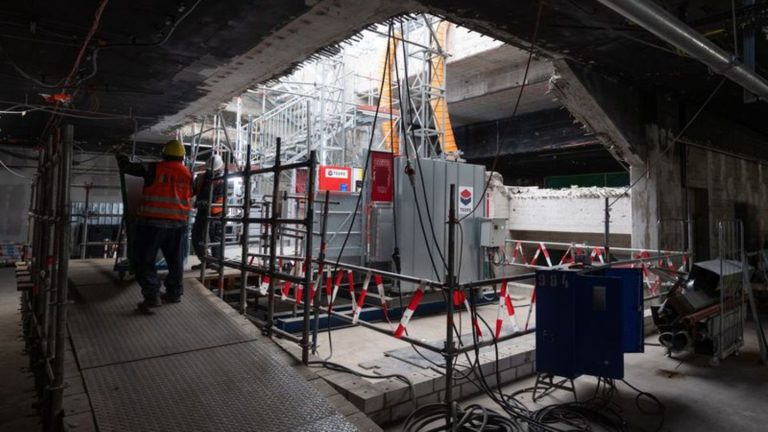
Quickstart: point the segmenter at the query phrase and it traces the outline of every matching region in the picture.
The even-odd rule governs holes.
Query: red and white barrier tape
[[[536,300],[536,285],[534,285],[534,286],[530,302],[526,320],[524,328],[525,331],[527,331],[529,327],[530,319]]]
[[[354,287],[354,279],[353,272],[350,270],[347,271],[349,290],[351,301],[352,308],[353,314],[356,309],[356,303]]]
[[[495,337],[498,339],[502,330],[504,318],[504,313],[506,312],[512,324],[513,332],[519,332],[520,330],[516,320],[514,308],[509,295],[507,287],[507,281],[503,281],[501,285],[501,291],[499,297],[499,302],[497,314]]]
[[[413,295],[409,304],[406,310],[404,311],[399,324],[394,333],[394,337],[399,338],[406,332],[407,326],[417,307],[424,295],[424,283],[420,283]]]
[[[368,272],[365,278],[363,283],[362,290],[358,299],[357,306],[355,309],[353,316],[353,324],[356,324],[359,318],[360,313],[363,308],[364,302],[371,279],[372,273]]]
[[[536,265],[538,257],[539,257],[542,252],[544,256],[549,267],[552,267],[552,262],[548,251],[544,243],[540,242],[534,255],[530,263],[531,264]]]
[[[388,312],[388,307],[385,294],[382,276],[378,274],[374,274],[374,279],[384,314],[386,321],[391,324]]]
[[[515,263],[519,253],[520,256],[524,264],[528,265],[529,264],[526,258],[525,257],[522,247],[522,242],[518,241],[513,252],[512,261],[510,262]]]
[[[269,276],[264,275],[261,279],[261,281],[259,287],[259,294],[262,295],[266,295],[268,292],[269,287],[270,283],[270,279]]]

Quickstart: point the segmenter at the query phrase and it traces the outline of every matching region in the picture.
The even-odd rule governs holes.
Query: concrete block
[[[404,403],[396,405],[391,408],[391,419],[392,421],[404,419],[412,413],[418,406],[413,401],[409,401]]]
[[[74,415],[84,413],[91,413],[91,407],[89,399],[87,393],[82,393],[66,396],[63,399],[63,404],[65,415]]]
[[[347,420],[355,426],[357,427],[360,432],[382,432],[382,430],[373,420],[362,413],[358,413],[351,416],[347,417]],[[383,411],[388,419],[389,417],[389,410]]]
[[[84,384],[80,376],[78,376],[65,380],[65,388],[63,392],[64,396],[68,396],[83,393],[85,392]]]
[[[368,383],[356,385],[349,388],[348,399],[360,410],[367,414],[382,410],[384,407],[384,394],[379,389]]]
[[[98,431],[94,422],[92,413],[88,412],[72,415],[65,415],[62,421],[62,427],[65,432],[94,432]]]
[[[346,417],[354,414],[359,413],[359,410],[350,402],[343,396],[339,394],[336,394],[329,397],[328,400],[340,414]]]
[[[487,376],[495,374],[496,370],[496,365],[494,361],[493,361],[485,363],[481,363],[480,368],[480,370],[483,375]]]
[[[348,374],[343,379],[335,375],[330,375],[330,380],[328,376],[322,378],[330,384],[341,394],[349,398],[350,389],[365,385],[375,385],[360,377],[353,375]]]
[[[307,381],[311,381],[320,378],[313,369],[310,368],[302,365],[298,365],[293,367],[302,377],[304,377]]]
[[[441,391],[438,391],[422,397],[417,399],[416,405],[420,407],[429,404],[441,402],[443,400],[445,392]]]
[[[377,385],[377,387],[384,393],[384,402],[385,406],[389,407],[412,400],[411,399],[411,387],[399,380],[393,379],[388,380]]]
[[[327,398],[333,395],[340,394],[333,387],[323,380],[315,380],[311,382],[311,383],[323,396]]]
[[[517,375],[518,379],[532,375],[534,373],[533,364],[534,363],[527,363],[517,367]]]
[[[417,398],[424,395],[429,394],[436,390],[435,387],[435,382],[434,378],[430,378],[417,382],[412,381],[414,389],[415,395]]]
[[[465,399],[476,394],[480,392],[480,390],[475,384],[471,382],[463,383],[460,387],[461,399]]]
[[[500,374],[501,378],[501,382],[502,384],[506,384],[517,380],[517,368],[512,368],[504,370]]]
[[[440,391],[445,389],[446,387],[446,381],[444,377],[440,375],[441,376],[438,376],[433,379],[433,383],[434,391]]]
[[[529,360],[529,356],[528,355],[527,357],[525,352],[520,352],[509,357],[509,361],[510,367],[516,367],[525,363]]]
[[[498,362],[496,362],[496,366],[500,372],[508,369],[512,367],[511,364],[510,356],[508,355],[502,356],[500,352],[500,356]]]

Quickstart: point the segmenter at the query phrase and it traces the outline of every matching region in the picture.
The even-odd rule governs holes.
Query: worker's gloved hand
[[[119,166],[122,167],[129,163],[130,159],[128,155],[121,153],[117,153],[115,156],[117,160]]]

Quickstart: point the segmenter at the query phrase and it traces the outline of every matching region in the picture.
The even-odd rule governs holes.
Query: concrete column
[[[684,228],[678,220],[682,219],[684,207],[682,200],[682,192],[679,159],[675,148],[667,148],[674,137],[668,131],[660,129],[655,125],[648,125],[646,129],[647,145],[645,155],[642,156],[644,163],[639,165],[632,165],[630,171],[630,184],[635,184],[631,192],[632,216],[632,248],[655,250],[659,248],[669,250],[677,250],[681,248]],[[660,245],[659,236],[660,231],[662,240]],[[661,219],[661,225],[656,224]]]

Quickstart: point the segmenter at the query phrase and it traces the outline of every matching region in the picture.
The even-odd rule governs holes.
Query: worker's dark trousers
[[[184,294],[182,285],[186,235],[187,226],[170,228],[141,224],[136,225],[136,240],[134,246],[134,264],[136,275],[136,279],[142,289],[142,293],[145,299],[155,299],[159,294],[161,282],[158,276],[155,264],[158,251],[161,250],[168,267],[168,273],[164,282],[167,295],[174,297]]]
[[[196,256],[202,261],[206,251],[204,245],[205,225],[208,218],[206,214],[206,209],[199,209],[192,228],[192,244]],[[209,228],[209,246],[211,249],[211,256],[219,258],[220,256],[221,223],[214,221],[212,221]]]

